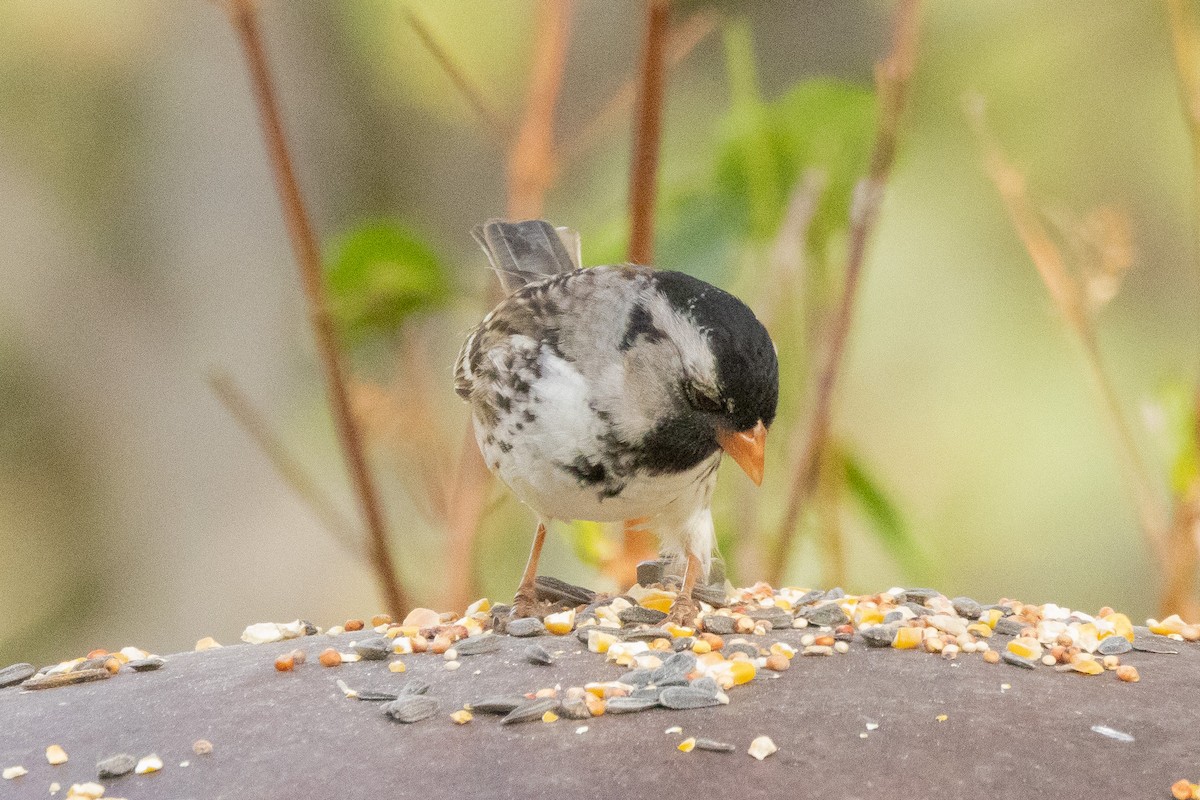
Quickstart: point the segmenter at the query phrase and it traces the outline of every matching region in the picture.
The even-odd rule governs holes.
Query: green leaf
[[[895,559],[905,575],[912,576],[920,572],[924,556],[922,549],[911,536],[899,511],[886,492],[872,476],[862,462],[843,448],[830,455],[840,459],[844,475],[846,488],[851,498],[870,523],[870,527],[880,542]]]
[[[570,522],[567,535],[577,558],[589,566],[598,566],[612,556],[613,543],[605,536],[603,527],[600,523],[588,521],[577,521]]]
[[[416,234],[394,222],[378,221],[362,225],[341,236],[330,249],[326,277],[333,313],[345,333],[354,342],[370,334],[388,334],[394,332],[410,314],[442,304],[450,297],[450,289],[445,266],[439,257]]]
[[[828,80],[815,80],[798,84],[773,103],[735,108],[725,123],[724,140],[716,168],[716,188],[722,195],[745,204],[741,219],[748,237],[761,240],[773,236],[786,209],[789,193],[807,170],[814,169],[824,172],[828,182],[814,223],[813,242],[820,245],[831,232],[846,227],[854,184],[867,168],[874,132],[875,105],[873,91],[853,84]]]

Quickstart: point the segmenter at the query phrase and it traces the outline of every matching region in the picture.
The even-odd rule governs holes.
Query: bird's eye
[[[725,410],[725,406],[718,398],[714,397],[706,390],[689,381],[685,381],[683,385],[684,394],[689,404],[696,410],[709,413],[720,413]]]

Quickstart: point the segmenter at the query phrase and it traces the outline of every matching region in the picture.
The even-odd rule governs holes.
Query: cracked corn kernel
[[[774,742],[767,736],[759,736],[753,740],[748,750],[748,754],[760,761],[779,750]]]
[[[790,666],[790,661],[787,656],[776,653],[766,658],[765,668],[774,671],[779,672],[787,670]]]
[[[975,636],[982,638],[989,638],[992,636],[993,632],[992,628],[985,623],[977,622],[967,626],[967,632]]]
[[[1140,676],[1136,667],[1129,665],[1121,665],[1116,670],[1116,675],[1121,681],[1134,683],[1140,681]]]
[[[68,755],[60,745],[52,744],[46,748],[45,755],[48,763],[53,766],[61,765],[68,761]]]
[[[221,647],[221,645],[211,636],[209,637],[205,637],[197,641],[194,647],[195,652],[200,652]]]
[[[148,774],[159,771],[163,768],[163,760],[156,754],[150,754],[139,760],[134,770],[135,773],[141,775]]]
[[[1013,639],[1007,645],[1007,650],[1012,653],[1023,658],[1035,660],[1040,659],[1042,652],[1042,646],[1035,638],[1022,636]]]
[[[695,737],[690,737],[680,742],[676,749],[684,753],[690,753],[695,747],[696,741]]]
[[[612,644],[616,643],[617,639],[615,635],[597,628],[588,631],[588,648],[591,652],[603,654],[608,652]]]
[[[546,711],[542,716],[542,721],[545,723],[551,723],[555,722],[559,719],[558,715],[551,711]]]
[[[1105,671],[1102,664],[1090,659],[1076,659],[1071,665],[1073,670],[1086,675],[1095,675],[1103,673]]]
[[[710,643],[702,639],[697,639],[693,642],[691,650],[698,655],[706,654],[712,652],[712,647]]]
[[[1103,665],[1106,670],[1116,670],[1120,665],[1120,660],[1118,656],[1114,655],[1108,655],[1103,657],[1102,662]]]
[[[741,685],[753,680],[756,674],[756,669],[753,663],[749,661],[733,661],[730,670],[734,681],[734,685]]]
[[[1182,620],[1178,614],[1173,614],[1161,621],[1151,619],[1147,620],[1147,626],[1151,632],[1160,635],[1181,634],[1186,626],[1186,623]]]
[[[544,624],[548,632],[557,635],[564,635],[569,633],[575,628],[575,620],[576,614],[573,608],[566,611],[548,615],[544,618]]]
[[[461,725],[471,721],[473,717],[472,713],[464,709],[460,709],[450,715],[451,719],[457,724]]]
[[[28,771],[23,766],[18,765],[6,768],[0,774],[6,780],[11,780],[25,775]]]
[[[947,714],[940,714],[935,718],[937,722],[945,722],[949,719]]]
[[[695,634],[695,629],[690,627],[680,625],[673,623],[667,623],[664,627],[672,636],[674,638],[682,638],[692,636]]]
[[[406,666],[404,662],[400,660],[397,660],[389,663],[388,668],[391,673],[404,673],[406,670]]]
[[[896,649],[914,649],[921,645],[923,638],[923,634],[922,630],[918,628],[905,627],[897,630],[895,638],[891,646]]]

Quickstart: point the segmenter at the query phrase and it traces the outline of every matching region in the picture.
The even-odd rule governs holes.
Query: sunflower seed
[[[627,628],[621,629],[617,632],[618,637],[623,641],[652,641],[660,638],[670,640],[671,636],[670,632],[662,628]]]
[[[1003,661],[1011,665],[1027,669],[1034,669],[1038,666],[1038,662],[1030,659],[1024,658],[1008,651],[1004,651],[1002,654]]]
[[[538,645],[530,645],[523,650],[522,654],[525,660],[531,664],[545,666],[553,663],[553,658],[549,652],[544,648]]]
[[[1121,655],[1130,651],[1133,649],[1133,644],[1127,640],[1124,636],[1116,635],[1110,635],[1100,641],[1097,650],[1101,655]]]
[[[697,738],[695,742],[695,749],[716,752],[734,752],[736,749],[734,745],[710,739],[701,738]]]
[[[133,771],[138,761],[132,755],[121,753],[110,757],[98,762],[96,766],[99,778],[103,779],[119,777],[127,774]]]
[[[165,659],[157,656],[152,656],[148,658],[129,661],[126,666],[136,672],[144,672],[153,671],[161,668],[165,663]]]
[[[961,596],[952,599],[951,603],[956,613],[961,617],[973,620],[978,619],[982,613],[982,609],[979,603],[970,597]]]
[[[518,696],[494,696],[471,704],[471,711],[480,713],[506,715],[525,702],[525,698]]]
[[[623,624],[630,625],[643,624],[652,625],[656,625],[666,619],[667,613],[654,609],[634,605],[619,612],[618,617]]]
[[[709,615],[704,617],[703,622],[704,630],[719,635],[728,635],[733,633],[735,628],[735,618],[723,615]]]
[[[384,660],[392,653],[392,642],[383,637],[373,637],[354,644],[353,649],[363,660]]]
[[[835,602],[827,602],[801,612],[801,616],[807,619],[811,625],[832,627],[846,624],[849,620],[842,608]]]
[[[17,663],[4,668],[0,670],[0,688],[4,688],[22,683],[34,675],[36,671],[32,665],[27,663]]]
[[[681,710],[700,708],[717,705],[721,703],[714,694],[688,686],[672,686],[662,690],[658,697],[658,702],[666,708]]]
[[[468,637],[456,643],[454,647],[459,657],[476,655],[496,650],[500,645],[500,638],[489,632]]]
[[[650,682],[657,685],[668,685],[672,682],[682,680],[686,681],[686,675],[696,669],[697,659],[693,653],[687,652],[672,653],[661,665],[651,673]]]
[[[22,684],[22,688],[32,690],[54,688],[67,685],[106,679],[112,675],[106,669],[100,668],[49,675],[37,675],[27,680]]]
[[[410,678],[399,691],[399,695],[425,695],[428,691],[431,685],[426,681],[419,678]]]
[[[424,696],[414,695],[403,695],[383,706],[382,711],[396,721],[403,723],[413,723],[428,718],[437,712],[439,704],[436,699]]]
[[[586,605],[592,602],[596,593],[589,589],[573,585],[549,576],[537,576],[535,583],[536,595],[538,600],[553,602],[566,602],[572,605]]]
[[[506,632],[510,635],[516,637],[524,637],[541,636],[546,634],[546,629],[542,621],[535,617],[527,617],[525,618],[517,618],[509,620],[506,625]]]
[[[632,713],[646,710],[658,706],[660,702],[656,699],[627,697],[613,697],[606,702],[606,712],[611,714]]]
[[[557,712],[559,705],[558,699],[552,698],[544,698],[525,701],[513,709],[502,719],[501,723],[506,725],[540,720],[546,712]]]

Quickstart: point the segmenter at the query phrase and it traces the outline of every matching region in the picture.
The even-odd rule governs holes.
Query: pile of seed
[[[77,658],[39,669],[27,663],[13,664],[0,670],[0,688],[15,686],[28,690],[48,689],[68,685],[106,679],[123,671],[141,672],[157,670],[165,663],[164,659],[134,647],[127,647],[112,653],[105,650],[94,650],[85,657]]]

